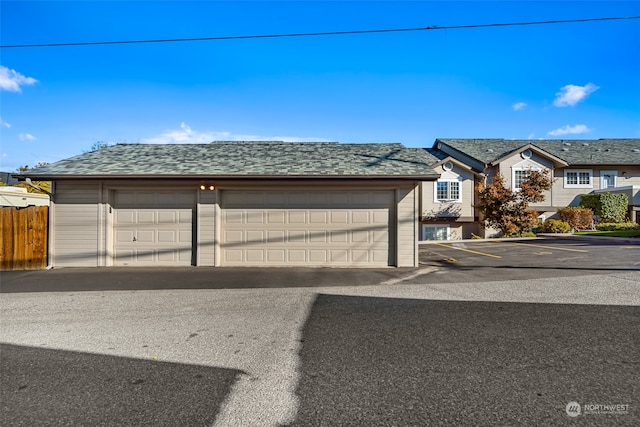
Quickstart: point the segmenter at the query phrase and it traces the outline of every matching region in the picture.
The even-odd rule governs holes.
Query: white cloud
[[[12,92],[21,92],[21,86],[26,85],[32,85],[38,82],[37,80],[31,77],[27,77],[19,73],[14,70],[0,65],[0,90]]]
[[[555,107],[562,107],[573,106],[585,99],[590,94],[599,89],[599,87],[591,83],[588,83],[583,86],[569,84],[561,88],[561,91],[556,93],[556,97],[553,103]]]
[[[531,140],[532,139],[536,136],[535,135],[534,133],[531,133],[529,134],[527,139]]]
[[[22,141],[33,141],[37,139],[32,135],[28,133],[20,133],[19,135],[19,139]]]
[[[4,127],[9,128],[11,127],[11,124],[7,122],[3,121],[0,117],[0,127]]]
[[[514,104],[513,103],[512,107],[514,111],[518,111],[526,107],[527,105],[527,104],[523,102],[519,102]]]
[[[319,142],[328,140],[318,138],[283,136],[263,136],[236,134],[226,131],[215,131],[201,132],[193,130],[188,124],[181,122],[180,129],[168,130],[156,137],[146,138],[141,140],[142,143],[155,144],[177,144],[200,143],[208,143],[221,140],[228,141],[273,141],[296,142],[310,142],[315,141]]]
[[[548,135],[553,136],[558,136],[572,134],[579,134],[586,133],[592,131],[586,125],[582,124],[572,126],[568,125],[548,132]]]

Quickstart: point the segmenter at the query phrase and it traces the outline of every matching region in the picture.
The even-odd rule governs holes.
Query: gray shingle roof
[[[483,163],[488,164],[524,146],[530,144],[565,161],[570,165],[640,165],[640,139],[609,139],[587,140],[516,140],[494,139],[437,139],[435,143],[441,142],[478,160]]]
[[[160,176],[177,177],[202,176],[235,177],[264,176],[285,177],[297,176],[310,177],[377,177],[437,177],[436,173],[430,166],[434,159],[424,150],[407,148],[400,144],[342,144],[334,142],[302,143],[278,142],[245,142],[215,142],[208,144],[119,144],[70,158],[28,171],[28,176],[53,178],[74,177],[151,177]]]

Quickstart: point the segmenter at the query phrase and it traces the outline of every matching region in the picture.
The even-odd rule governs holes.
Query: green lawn
[[[640,230],[619,230],[617,231],[586,231],[576,232],[573,234],[580,235],[602,236],[613,237],[640,237]]]

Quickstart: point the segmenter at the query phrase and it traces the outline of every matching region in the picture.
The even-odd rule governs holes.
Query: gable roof
[[[640,139],[609,139],[587,140],[516,140],[494,139],[436,139],[436,146],[441,143],[486,165],[490,165],[498,160],[518,151],[528,145],[539,149],[548,154],[550,158],[556,158],[571,166],[576,165],[640,165]]]
[[[46,178],[131,177],[155,178],[160,177],[181,178],[204,177],[232,178],[271,177],[277,178],[292,177],[352,177],[371,178],[378,177],[435,179],[438,175],[430,166],[434,159],[423,150],[406,148],[401,144],[343,144],[335,142],[319,142],[315,143],[242,141],[244,142],[215,142],[208,144],[119,144],[83,154],[28,171],[25,176]]]

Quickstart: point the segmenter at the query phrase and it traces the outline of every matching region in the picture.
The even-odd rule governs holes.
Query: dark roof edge
[[[441,174],[407,175],[173,175],[169,174],[161,175],[43,175],[30,174],[26,175],[15,175],[18,179],[22,181],[27,177],[33,177],[39,180],[77,180],[81,179],[85,180],[90,179],[151,179],[155,180],[159,179],[186,180],[214,180],[218,179],[231,180],[262,180],[266,179],[277,180],[302,179],[307,180],[316,179],[320,179],[324,180],[329,179],[334,180],[341,179],[364,180],[378,179],[413,180],[425,180],[438,179]]]

